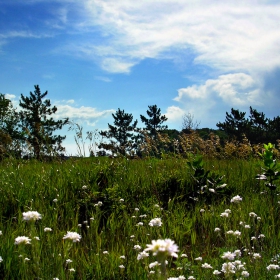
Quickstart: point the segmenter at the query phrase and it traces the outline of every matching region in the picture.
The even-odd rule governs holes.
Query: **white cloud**
[[[112,81],[110,78],[101,76],[96,76],[94,77],[96,81],[97,80],[98,80],[109,83],[109,82],[113,82]]]
[[[16,98],[17,97],[13,94],[6,93],[5,96],[6,99],[12,100]]]
[[[250,75],[242,73],[236,73],[234,74],[221,75],[216,79],[211,79],[207,80],[204,84],[200,85],[195,85],[184,88],[178,89],[178,96],[173,100],[184,103],[195,99],[203,102],[219,98],[225,103],[231,106],[241,106],[260,105],[260,92],[259,88],[260,86]]]
[[[54,116],[54,118],[59,119],[68,118],[71,120],[78,121],[78,120],[82,121],[88,125],[93,126],[95,125],[96,121],[100,120],[102,118],[106,117],[116,111],[114,110],[109,110],[99,111],[95,108],[91,107],[87,107],[83,106],[79,107],[75,107],[65,104],[59,104],[55,106],[58,108],[56,109],[58,109]],[[69,104],[73,104],[72,100]]]
[[[167,113],[166,111],[165,116],[168,118],[168,122],[176,122],[182,120],[182,118],[185,113],[185,111],[180,108],[176,106],[171,106],[167,108]]]
[[[171,48],[181,52],[186,52],[190,50],[196,54],[195,62],[208,65],[224,71],[257,71],[271,69],[280,64],[279,44],[280,40],[280,4],[273,4],[262,1],[252,1],[248,2],[240,1],[191,1],[170,0],[152,1],[120,1],[110,0],[106,1],[98,0],[85,0],[85,16],[83,22],[75,27],[88,31],[89,27],[99,27],[102,33],[106,44],[99,44],[93,40],[91,44],[86,43],[88,49],[99,49],[99,55],[101,59],[101,67],[110,72],[128,72],[131,67],[146,58],[164,58],[164,53]],[[169,55],[167,58],[176,58]]]

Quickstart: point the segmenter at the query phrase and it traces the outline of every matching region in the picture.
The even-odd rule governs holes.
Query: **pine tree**
[[[124,155],[128,152],[134,148],[133,140],[135,136],[134,132],[135,132],[138,121],[136,119],[133,123],[133,118],[132,114],[125,113],[124,111],[119,108],[116,113],[112,115],[114,119],[114,125],[108,124],[108,131],[100,131],[100,135],[106,138],[110,139],[110,143],[102,143],[98,146],[103,149],[110,150],[113,154],[115,153],[119,154]]]
[[[68,123],[68,118],[61,120],[55,121],[51,116],[56,113],[57,109],[55,106],[51,107],[51,103],[49,99],[45,99],[48,93],[49,92],[41,93],[39,85],[35,85],[34,93],[30,92],[30,97],[21,95],[21,99],[19,104],[22,109],[20,112],[21,125],[23,130],[25,131],[25,139],[31,147],[33,151],[34,156],[38,159],[40,159],[42,155],[54,155],[65,150],[61,145],[66,136],[54,135],[52,134],[57,130],[63,129],[61,128]]]
[[[167,121],[167,117],[165,115],[161,115],[161,109],[156,106],[158,105],[152,105],[147,107],[150,108],[146,111],[149,118],[144,117],[146,116],[140,115],[141,121],[145,124],[146,128],[146,130],[148,130],[151,137],[155,139],[158,131],[164,130],[168,128],[168,126],[167,125],[163,125],[163,123]]]

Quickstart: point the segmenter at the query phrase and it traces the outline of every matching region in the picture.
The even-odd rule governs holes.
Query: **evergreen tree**
[[[227,134],[229,138],[234,138],[237,140],[242,140],[244,133],[247,137],[250,128],[250,124],[248,120],[249,119],[245,119],[246,112],[241,112],[232,108],[231,110],[231,114],[230,115],[227,111],[226,114],[226,118],[225,122],[221,123],[221,122],[217,123],[216,126]]]
[[[148,130],[151,137],[155,139],[158,131],[166,130],[168,127],[167,125],[163,125],[163,123],[167,121],[167,117],[165,115],[161,115],[161,109],[156,106],[158,105],[152,105],[147,107],[150,108],[146,111],[149,118],[144,117],[146,116],[140,115],[141,121],[145,124],[146,128],[146,130]]]
[[[20,156],[20,140],[22,140],[22,135],[19,128],[19,115],[13,107],[11,100],[7,99],[4,94],[0,94],[0,140],[1,146],[0,151],[1,157],[5,155]]]
[[[133,118],[132,114],[125,113],[124,111],[119,108],[116,113],[112,115],[114,119],[114,125],[108,124],[108,131],[100,131],[100,135],[106,138],[110,139],[110,143],[102,143],[98,146],[103,149],[110,150],[113,154],[115,153],[123,155],[126,155],[126,153],[135,148],[134,145],[134,141],[133,141],[136,136],[133,132],[135,132],[138,121],[136,119],[133,123]]]
[[[52,134],[56,131],[62,129],[64,125],[68,123],[68,118],[61,120],[55,121],[51,116],[56,113],[57,109],[55,106],[51,107],[50,100],[45,98],[49,92],[41,93],[39,85],[35,85],[34,93],[30,92],[30,97],[21,95],[21,99],[19,104],[22,109],[20,112],[20,116],[22,128],[25,133],[25,139],[31,147],[33,151],[34,156],[38,159],[40,159],[42,155],[51,155],[56,154],[65,150],[61,145],[66,136],[54,135]]]

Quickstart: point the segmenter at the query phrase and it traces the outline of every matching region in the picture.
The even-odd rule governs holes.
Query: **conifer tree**
[[[38,159],[40,159],[42,155],[54,155],[65,150],[61,145],[66,136],[53,135],[54,132],[63,128],[68,122],[68,118],[61,120],[54,120],[51,116],[56,113],[57,107],[53,106],[53,108],[49,99],[45,99],[48,93],[49,92],[41,93],[39,85],[35,85],[34,93],[30,92],[30,96],[24,96],[21,93],[21,99],[19,105],[22,109],[20,112],[21,126],[25,133],[25,139],[31,147],[33,151],[34,156]]]
[[[149,118],[146,117],[142,115],[140,115],[141,121],[145,124],[146,128],[149,132],[151,137],[156,138],[156,135],[158,131],[164,130],[168,128],[168,126],[167,125],[163,125],[163,123],[167,121],[167,117],[165,115],[161,115],[161,109],[156,106],[158,105],[152,105],[147,107],[150,108],[146,111]]]
[[[123,155],[126,155],[126,153],[134,148],[133,140],[135,136],[134,132],[135,132],[138,121],[136,119],[133,123],[133,118],[132,114],[125,113],[123,109],[121,111],[119,107],[115,114],[112,114],[114,121],[114,125],[108,124],[108,131],[100,131],[100,135],[111,140],[109,143],[101,143],[98,148],[103,148],[107,150],[111,150],[111,152]]]

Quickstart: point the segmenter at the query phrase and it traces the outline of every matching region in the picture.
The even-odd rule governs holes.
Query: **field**
[[[1,162],[0,203],[1,207],[0,214],[1,245],[0,250],[0,279],[6,279],[136,279],[271,279],[280,278],[278,262],[279,244],[279,216],[280,200],[277,189],[273,190],[265,186],[263,181],[255,178],[264,166],[262,159],[212,159],[167,157],[162,159],[150,158],[145,159],[103,158],[70,159],[62,162],[43,163],[35,161],[5,161]]]

